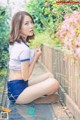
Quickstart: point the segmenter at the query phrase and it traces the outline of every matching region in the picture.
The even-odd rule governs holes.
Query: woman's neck
[[[26,42],[27,36],[26,37],[23,33],[21,36],[21,37],[24,42]]]

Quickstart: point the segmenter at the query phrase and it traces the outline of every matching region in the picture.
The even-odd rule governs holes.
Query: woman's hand
[[[40,48],[36,48],[35,51],[35,59],[38,60],[38,59],[42,52],[41,52]]]

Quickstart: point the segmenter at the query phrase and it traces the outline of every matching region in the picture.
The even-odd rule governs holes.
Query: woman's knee
[[[51,87],[56,90],[59,89],[59,83],[56,79],[52,78],[50,78],[51,83]]]

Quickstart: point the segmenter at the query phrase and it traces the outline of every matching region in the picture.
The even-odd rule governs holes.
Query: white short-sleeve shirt
[[[21,62],[28,61],[29,59],[30,63],[30,65],[32,61],[34,56],[34,52],[35,50],[34,49],[30,49],[29,47],[25,42],[21,41],[20,43],[16,42],[12,45],[9,45],[9,57],[10,55],[9,64],[9,69],[16,70],[21,70]]]

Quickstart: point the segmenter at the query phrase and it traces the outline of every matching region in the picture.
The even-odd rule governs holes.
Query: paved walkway
[[[7,107],[9,107],[12,111],[13,112],[9,113],[9,119],[7,120],[74,120],[72,116],[72,115],[68,109],[63,103],[61,99],[60,100],[60,101],[54,104],[42,105],[37,105],[33,103],[33,102],[27,105],[15,105],[10,103],[8,99],[7,99],[6,103]],[[38,64],[37,63],[30,79],[34,77],[34,76],[38,76],[39,75],[47,72],[48,70],[44,67],[46,66],[42,65],[39,61]]]
[[[64,104],[61,99],[60,97],[60,101],[58,103],[52,104],[53,110],[53,114],[55,112],[56,117],[55,120],[74,120],[72,115],[68,109]],[[35,68],[33,72],[32,77],[38,75],[42,74],[48,71],[45,66],[41,63],[38,63]]]

